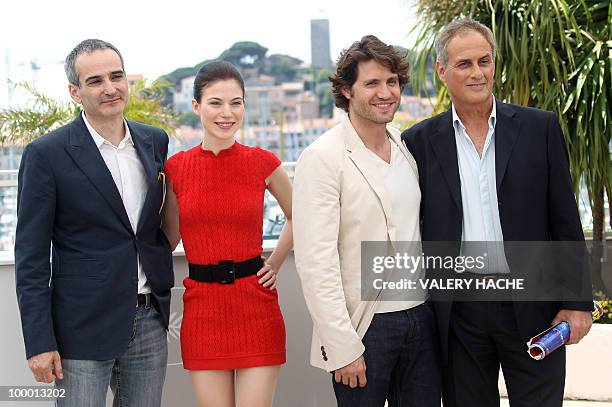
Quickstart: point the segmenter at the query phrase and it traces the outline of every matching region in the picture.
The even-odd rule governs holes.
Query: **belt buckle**
[[[137,297],[136,307],[138,308],[139,304],[138,297],[141,295],[143,295],[145,299],[145,303],[141,305],[144,305],[146,309],[149,309],[151,305],[150,294],[151,293],[146,293],[144,294],[138,294]]]
[[[218,265],[222,267],[224,273],[223,278],[218,282],[221,284],[234,284],[235,280],[235,265],[234,261],[230,260],[223,260],[219,261]]]

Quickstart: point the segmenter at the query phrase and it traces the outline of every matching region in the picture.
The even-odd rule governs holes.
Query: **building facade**
[[[318,69],[326,68],[327,70],[333,66],[330,56],[330,38],[329,19],[311,19],[311,64],[313,68]]]

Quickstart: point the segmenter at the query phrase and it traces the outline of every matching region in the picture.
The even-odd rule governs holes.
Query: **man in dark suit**
[[[422,241],[464,242],[469,241],[584,241],[569,171],[567,150],[559,124],[554,113],[497,102],[492,94],[495,66],[495,45],[492,33],[488,28],[472,20],[462,19],[449,24],[439,33],[436,44],[438,76],[447,86],[452,103],[452,109],[416,125],[402,133],[402,138],[417,161],[422,195]],[[441,341],[444,367],[444,401],[446,406],[482,407],[499,405],[498,376],[500,364],[503,370],[511,405],[516,406],[562,406],[565,374],[565,349],[560,349],[540,361],[532,360],[527,353],[525,343],[530,337],[563,320],[568,321],[571,327],[570,344],[577,343],[590,330],[592,301],[572,302],[559,300],[544,302],[491,301],[439,302],[434,303]]]
[[[113,45],[100,40],[84,40],[66,58],[65,66],[71,98],[83,106],[83,112],[71,123],[39,138],[25,147],[19,171],[18,188],[18,220],[15,245],[16,285],[28,363],[37,381],[51,383],[64,390],[65,397],[57,399],[60,406],[104,406],[109,383],[115,395],[115,402],[127,406],[160,406],[167,361],[167,329],[169,317],[170,290],[174,282],[170,247],[160,228],[160,212],[163,201],[163,168],[167,155],[168,137],[163,130],[125,120],[123,114],[128,98],[128,86],[121,55]]]

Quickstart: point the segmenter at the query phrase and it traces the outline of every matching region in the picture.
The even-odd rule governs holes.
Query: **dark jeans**
[[[332,379],[334,390],[339,407],[383,407],[387,399],[389,407],[421,407],[440,406],[441,394],[441,385],[438,340],[432,311],[427,303],[408,310],[376,314],[363,339],[367,383],[365,387],[353,389]]]
[[[490,407],[498,407],[500,402],[498,386],[500,364],[503,371],[510,403],[514,407],[562,407],[565,373],[565,348],[561,348],[539,361],[531,359],[528,354],[526,345],[519,332],[512,302],[455,302],[453,306],[450,326],[448,367],[444,369],[444,407],[463,407],[467,406]]]

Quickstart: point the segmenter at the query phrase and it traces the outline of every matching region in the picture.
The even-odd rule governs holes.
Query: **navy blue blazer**
[[[74,122],[40,137],[25,148],[19,170],[15,258],[16,288],[27,358],[47,351],[58,350],[61,357],[71,359],[106,360],[115,358],[123,354],[132,335],[137,298],[138,277],[137,255],[152,291],[152,297],[166,325],[169,319],[170,291],[174,283],[170,245],[160,228],[163,189],[161,176],[167,155],[168,137],[164,131],[150,126],[128,121],[128,126],[138,155],[143,166],[148,187],[136,233],[132,229],[120,195],[109,171],[80,114]]]
[[[496,101],[495,154],[496,181],[499,212],[504,241],[585,241],[573,189],[568,160],[568,152],[561,128],[554,113],[536,109],[507,104]],[[436,241],[459,242],[462,236],[462,211],[461,189],[454,130],[452,122],[452,112],[449,110],[430,119],[420,122],[402,133],[402,138],[418,164],[420,185],[422,197],[421,206],[422,241]],[[549,326],[556,313],[561,309],[592,310],[592,302],[516,302],[514,306],[519,331],[525,341]],[[434,302],[443,353],[446,357],[451,306],[450,302]],[[590,275],[581,277],[581,281],[590,287],[591,280]]]

